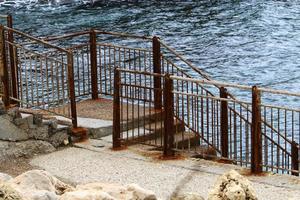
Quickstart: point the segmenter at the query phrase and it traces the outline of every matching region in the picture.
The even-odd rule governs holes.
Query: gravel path
[[[208,195],[208,192],[212,187],[218,177],[225,172],[234,169],[240,170],[239,166],[230,165],[226,165],[209,161],[189,159],[182,160],[162,161],[153,158],[153,155],[157,155],[157,152],[146,152],[133,148],[121,151],[111,151],[108,147],[112,144],[106,144],[102,141],[91,141],[94,143],[87,145],[83,144],[78,147],[74,147],[55,152],[47,155],[38,156],[31,161],[32,165],[42,168],[63,179],[75,184],[93,182],[101,182],[127,184],[136,183],[143,187],[154,191],[161,199],[167,199],[173,192],[198,192],[206,199]],[[300,179],[290,176],[270,175],[265,177],[253,176],[249,176],[260,199],[270,200],[295,199],[300,199]],[[103,145],[106,147],[100,148],[95,148]]]

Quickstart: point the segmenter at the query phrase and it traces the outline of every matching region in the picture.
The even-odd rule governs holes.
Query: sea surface
[[[10,13],[14,16],[14,27],[36,36],[58,35],[64,33],[90,29],[95,28],[108,31],[125,32],[143,35],[158,35],[168,44],[182,54],[198,67],[217,80],[249,85],[255,85],[287,90],[294,92],[300,92],[300,1],[296,0],[275,1],[275,0],[230,0],[215,1],[211,0],[195,1],[136,1],[132,2],[126,1],[104,1],[96,3],[66,0],[62,1],[40,1],[36,0],[24,1],[0,1],[0,14]],[[292,98],[292,102],[297,108],[299,99]]]

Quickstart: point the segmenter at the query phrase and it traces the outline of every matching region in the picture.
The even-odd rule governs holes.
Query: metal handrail
[[[17,34],[29,39],[34,40],[32,41],[38,42],[48,47],[53,48],[66,53],[69,53],[69,51],[65,49],[54,45],[42,39],[37,38],[29,35],[18,30],[12,28],[6,27],[8,26],[3,26],[4,29],[8,31],[10,31]]]

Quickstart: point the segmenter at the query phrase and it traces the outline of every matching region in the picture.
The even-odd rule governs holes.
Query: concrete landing
[[[162,154],[160,152],[144,149],[140,145],[135,148],[135,146],[131,146],[127,149],[120,151],[111,151],[111,143],[105,144],[104,140],[91,140],[90,145],[81,144],[80,148],[68,148],[49,154],[36,157],[31,161],[32,165],[46,170],[52,174],[70,182],[76,184],[80,183],[97,182],[127,184],[136,183],[142,187],[153,191],[163,200],[167,200],[175,192],[195,192],[199,193],[207,200],[208,193],[212,188],[218,177],[229,170],[235,169],[243,174],[243,170],[240,166],[224,164],[199,159],[171,160],[163,161],[155,158]],[[285,199],[290,200],[295,200],[300,198],[300,185],[299,178],[286,175],[269,174],[265,176],[246,176],[251,181],[260,200],[281,200]]]
[[[91,118],[79,117],[77,118],[78,126],[81,127],[86,128],[88,131],[89,137],[92,138],[98,138],[110,135],[112,134],[112,128],[113,122],[110,120],[95,119]],[[67,122],[71,124],[71,119],[59,116],[55,116],[55,118],[62,121]]]

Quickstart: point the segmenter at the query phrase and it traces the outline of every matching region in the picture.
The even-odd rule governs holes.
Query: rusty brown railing
[[[213,81],[209,76],[163,42],[160,38],[94,30],[85,31],[41,39],[33,37],[7,26],[1,26],[1,37],[0,46],[2,74],[0,83],[3,87],[3,95],[6,105],[13,103],[12,99],[19,99],[20,106],[45,109],[72,118],[74,126],[77,127],[76,101],[86,98],[98,99],[99,95],[106,96],[115,96],[115,106],[119,109],[114,109],[114,132],[120,135],[114,135],[114,146],[118,146],[122,143],[128,144],[135,143],[145,143],[164,149],[165,155],[171,155],[174,150],[192,151],[203,154],[207,148],[211,148],[216,156],[244,166],[251,166],[253,172],[259,172],[263,170],[298,174],[297,161],[299,138],[299,113],[297,109],[287,108],[276,105],[265,105],[260,102],[260,93],[284,94],[286,96],[298,96],[284,91],[277,91],[245,86],[241,86]],[[239,90],[247,99],[242,101],[232,95],[234,90]]]
[[[18,99],[21,107],[39,108],[63,115],[72,119],[75,128],[77,125],[77,120],[75,98],[73,75],[73,52],[60,47],[59,47],[37,38],[33,37],[14,29],[2,25],[0,28],[1,36],[1,45],[2,66],[5,78],[2,82],[4,86],[4,101],[7,106],[11,103],[15,103],[13,99]],[[13,40],[11,40],[5,35],[13,35]]]
[[[211,157],[227,160],[242,166],[251,167],[253,173],[264,171],[269,171],[299,175],[299,164],[300,120],[300,110],[287,107],[282,107],[274,105],[266,105],[262,103],[263,97],[272,94],[279,94],[300,97],[300,94],[262,88],[211,81],[194,79],[133,70],[117,69],[115,73],[114,116],[114,127],[118,127],[114,131],[114,147],[119,147],[123,144],[141,143],[151,145],[163,149],[165,155],[172,155],[176,151],[188,151],[203,155],[210,151]],[[229,98],[225,87],[239,89],[249,96],[248,101],[242,101]],[[203,89],[215,85],[221,88],[218,96],[212,96]],[[162,95],[162,109],[155,109],[155,91],[159,91]],[[163,84],[162,90],[154,87],[153,77],[160,77]],[[285,134],[279,134],[262,123],[263,119]],[[138,82],[128,81],[130,77]]]

